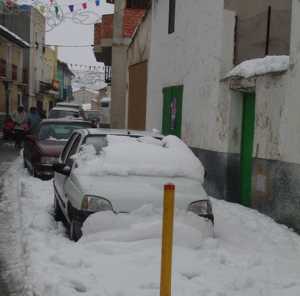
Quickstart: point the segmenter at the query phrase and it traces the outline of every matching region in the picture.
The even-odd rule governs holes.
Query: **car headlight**
[[[41,163],[44,164],[53,164],[57,162],[58,162],[58,158],[56,157],[41,157]]]
[[[83,198],[81,205],[81,209],[95,212],[100,211],[113,211],[113,209],[112,205],[110,201],[102,197],[95,196],[91,195],[85,195]]]
[[[210,219],[213,223],[214,222],[214,218],[212,209],[212,205],[209,199],[206,200],[201,200],[193,202],[188,206],[188,211],[190,211],[197,215]]]

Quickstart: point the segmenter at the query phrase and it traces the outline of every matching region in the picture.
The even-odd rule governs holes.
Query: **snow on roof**
[[[204,169],[200,161],[186,145],[185,143],[175,136],[167,136],[161,140],[147,137],[143,137],[139,138],[123,136],[107,135],[107,145],[97,154],[95,146],[91,145],[85,146],[81,152],[76,156],[78,164],[77,174],[85,176],[101,176],[105,175],[126,176],[145,176],[168,177],[180,177],[191,178],[203,182],[204,174]],[[104,143],[99,139],[99,145]]]
[[[30,47],[30,44],[14,33],[10,31],[10,30],[5,27],[1,25],[0,26],[0,30],[3,30],[4,31],[11,36],[11,38],[15,39],[16,40],[22,44],[24,45],[22,46],[29,47]]]
[[[101,99],[101,103],[107,102],[111,102],[111,98],[109,97],[104,97]]]
[[[227,74],[225,78],[237,77],[248,78],[255,76],[262,75],[270,73],[280,72],[288,70],[289,64],[289,56],[281,55],[283,56],[267,56],[263,58],[259,58],[245,61],[238,65],[234,68]]]

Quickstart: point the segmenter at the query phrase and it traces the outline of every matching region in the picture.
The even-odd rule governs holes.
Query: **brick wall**
[[[139,24],[145,14],[145,10],[143,9],[125,9],[124,14],[123,37],[132,37],[137,25]]]
[[[113,14],[108,14],[110,15],[103,15],[102,20],[102,22],[100,23],[95,24],[94,29],[94,44],[96,44],[96,45],[101,43],[101,39],[105,39],[107,38],[109,39],[113,37]]]

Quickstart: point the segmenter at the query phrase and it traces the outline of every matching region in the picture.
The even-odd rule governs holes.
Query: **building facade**
[[[57,67],[57,74],[56,79],[59,83],[59,93],[58,100],[61,101],[69,101],[73,100],[72,80],[74,76],[73,72],[72,72],[67,64],[58,60]]]
[[[57,75],[58,57],[57,48],[45,47],[44,50],[44,56],[43,54],[44,62],[42,72],[42,79],[40,82],[40,87],[39,93],[37,97],[37,103],[38,109],[42,110],[48,115],[50,110],[54,107],[57,100],[59,96],[59,81],[56,80]]]
[[[0,13],[0,24],[6,27],[30,44],[30,49],[26,53],[24,57],[25,67],[28,71],[28,96],[24,104],[26,108],[29,106],[36,106],[38,103],[38,95],[40,91],[40,81],[42,81],[42,76],[44,59],[45,41],[45,30],[46,28],[44,16],[35,8],[29,5],[22,5],[17,8],[18,14],[10,14]]]
[[[73,102],[81,105],[86,104],[92,104],[92,101],[96,99],[99,94],[99,92],[92,90],[87,89],[84,87],[83,87],[78,90],[73,92]]]
[[[125,128],[126,110],[126,96],[127,58],[127,49],[136,28],[141,21],[145,13],[145,9],[149,6],[150,2],[149,0],[138,1],[128,0],[116,0],[107,2],[115,4],[115,13],[112,15],[106,15],[102,17],[102,22],[95,25],[95,36],[94,40],[95,46],[94,50],[97,61],[105,63],[106,69],[106,82],[111,82],[111,126],[117,128]]]
[[[24,57],[29,49],[29,44],[21,38],[9,30],[5,26],[0,25],[0,99],[0,107],[1,123],[5,117],[17,111],[17,107],[23,105],[23,101],[25,100],[28,89],[26,73],[26,68],[24,68]]]

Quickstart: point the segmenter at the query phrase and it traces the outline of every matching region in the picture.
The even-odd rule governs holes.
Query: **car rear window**
[[[79,117],[79,112],[75,111],[67,110],[51,110],[49,116],[49,118],[56,118],[73,117]]]
[[[42,124],[39,130],[38,134],[38,138],[41,140],[68,140],[68,139],[74,130],[79,129],[86,128],[90,128],[90,124],[88,123],[83,122],[80,122],[76,123],[50,123]]]

